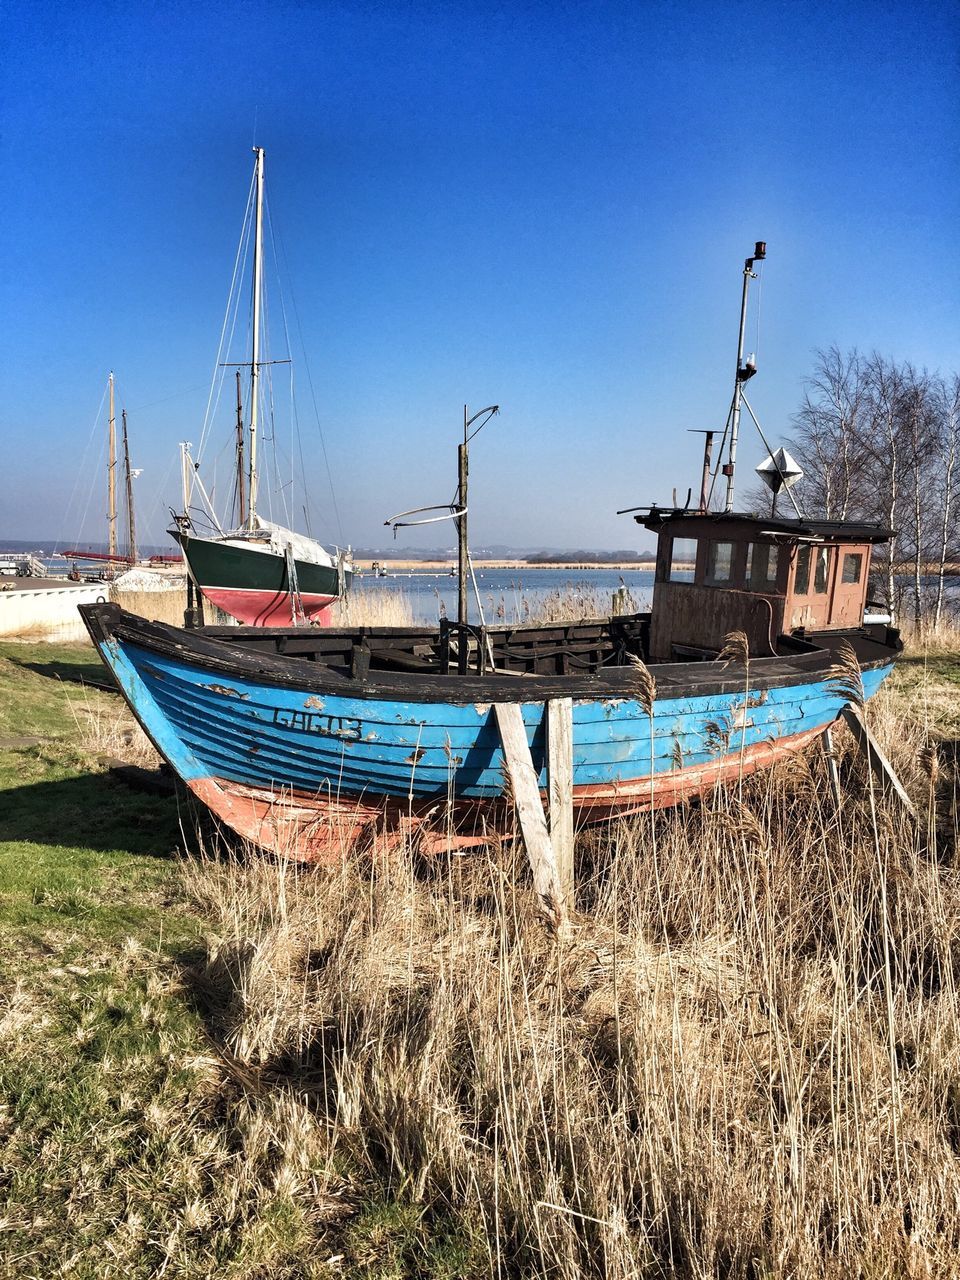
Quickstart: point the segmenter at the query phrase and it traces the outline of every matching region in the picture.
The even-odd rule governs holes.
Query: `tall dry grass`
[[[121,590],[111,586],[109,593],[110,600],[130,612],[142,617],[176,626],[183,626],[186,603],[186,584],[162,590]]]
[[[414,626],[413,610],[410,601],[401,591],[378,589],[366,590],[355,585],[347,594],[339,599],[331,608],[331,626]]]
[[[923,815],[917,826],[876,794],[858,761],[844,754],[845,799],[837,813],[816,752],[693,806],[580,835],[578,915],[572,936],[561,943],[541,924],[523,859],[509,842],[463,859],[372,854],[321,873],[259,859],[187,862],[184,876],[213,929],[198,977],[214,1034],[232,1060],[296,1099],[290,1134],[302,1131],[305,1101],[321,1174],[295,1193],[341,1205],[337,1222],[317,1219],[315,1248],[353,1274],[581,1277],[936,1277],[960,1273],[960,932],[955,745],[933,746],[895,697],[882,696],[870,708],[873,725]]]

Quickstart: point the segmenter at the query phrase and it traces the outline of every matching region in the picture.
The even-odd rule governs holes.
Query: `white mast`
[[[254,148],[255,155],[256,197],[256,214],[253,274],[251,387],[250,442],[247,528],[252,532],[255,527],[255,512],[257,492],[257,473],[256,436],[258,417],[258,387],[260,360],[260,336],[262,269],[264,149]]]
[[[112,370],[109,375],[109,413],[108,466],[108,553],[114,557],[118,552],[117,534],[116,475],[116,435],[114,397],[114,375]]]

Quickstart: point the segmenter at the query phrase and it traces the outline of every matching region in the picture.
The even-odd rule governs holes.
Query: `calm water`
[[[651,570],[580,570],[536,568],[509,570],[477,570],[476,579],[485,620],[490,624],[502,621],[512,623],[526,621],[531,610],[554,597],[563,597],[571,602],[571,613],[604,614],[610,612],[613,594],[624,585],[630,597],[623,611],[648,609],[651,603],[654,575]],[[384,578],[375,578],[369,574],[355,581],[355,590],[371,596],[381,592],[398,593],[407,601],[417,622],[435,623],[444,608],[450,619],[457,617],[457,579],[448,574],[399,571]],[[470,621],[479,621],[476,596],[470,585]]]

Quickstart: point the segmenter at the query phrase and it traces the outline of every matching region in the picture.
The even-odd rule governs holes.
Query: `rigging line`
[[[763,260],[761,260],[758,275],[757,298],[756,323],[755,356],[755,361],[759,363],[760,345],[760,322],[762,298],[763,266]]]
[[[244,244],[249,238],[249,229],[256,177],[255,168],[248,191],[248,199],[235,258],[227,305],[221,330],[212,380],[197,453],[197,461],[201,458],[210,422],[211,404],[219,373],[222,384],[220,365],[231,305],[237,285],[238,275],[241,265],[241,257],[245,260]]]
[[[300,344],[303,355],[305,368],[321,445],[321,450],[331,495],[331,499],[341,545],[345,543],[343,527],[324,435],[320,420],[318,404],[310,366],[307,356],[301,321],[295,295],[291,287],[290,294],[292,307],[297,327]],[[289,272],[282,236],[276,234],[271,220],[270,230],[275,252],[278,243],[285,270]]]
[[[156,540],[156,516],[158,508],[168,510],[168,504],[164,502],[162,496],[166,489],[175,466],[179,469],[179,458],[171,454],[166,468],[158,485],[152,488],[153,498],[142,510],[138,506],[138,513],[143,524],[143,532],[146,545],[160,545]]]
[[[216,377],[211,390],[216,389],[216,396],[211,411],[208,404],[208,421],[205,421],[204,434],[217,414],[223,394],[223,389],[226,384],[226,364],[218,364],[219,377]],[[230,330],[226,340],[226,352],[233,349],[238,317],[240,312],[241,291],[238,287],[232,296],[233,310],[230,320]],[[241,274],[245,272],[249,255],[250,234],[248,229],[248,233],[244,248],[241,266]],[[200,462],[200,450],[198,450],[196,462]],[[247,335],[249,347],[249,317]],[[201,439],[201,450],[203,447],[203,439]]]
[[[300,474],[304,499],[303,508],[306,531],[309,537],[314,538],[313,529],[306,489],[306,467],[299,418],[299,414],[294,392],[294,384],[295,370],[291,364],[290,377],[291,409],[291,416],[295,426],[295,431],[300,463]],[[295,464],[291,451],[291,468]]]
[[[79,523],[78,530],[80,536],[83,536],[82,532],[86,523],[96,483],[95,480],[88,490],[87,500]],[[101,444],[98,453],[96,461],[95,475],[100,474],[107,445],[105,440],[101,439]]]
[[[273,482],[281,501],[284,518],[288,526],[292,526],[292,507],[288,504],[286,490],[287,486],[283,483],[282,452],[278,439],[276,420],[276,402],[271,365],[268,370],[270,414],[272,433],[274,478]],[[264,215],[273,254],[274,275],[277,285],[286,346],[287,358],[291,356],[288,327],[286,320],[273,220],[268,197],[265,192],[264,207]],[[291,485],[294,485],[292,447],[290,460],[291,474]],[[269,331],[265,322],[265,332]]]
[[[707,498],[707,509],[710,510],[716,483],[723,461],[723,452],[730,429],[733,412],[733,400],[731,404],[717,453],[717,463],[711,473],[711,483]]]
[[[71,493],[63,513],[63,522],[67,521],[76,496],[80,481],[80,477],[86,473],[86,461],[96,432],[98,428],[108,392],[109,381],[104,386],[97,412],[93,420],[81,460],[80,464],[74,476],[74,482]],[[54,543],[54,555],[59,549],[60,543],[66,539],[60,538]]]
[[[208,384],[205,383],[177,392],[157,400],[133,407],[128,410],[129,413],[136,413],[149,408],[154,407],[185,396],[206,388]]]
[[[289,383],[292,408],[291,419],[291,451],[289,457],[291,479],[289,486],[280,483],[281,471],[281,457],[275,422],[273,427],[274,433],[274,463],[276,470],[276,480],[283,503],[284,514],[289,526],[293,524],[292,505],[295,500],[296,477],[294,468],[293,437],[295,424],[302,462],[302,444],[299,435],[299,423],[293,391],[293,367],[289,328],[287,320],[276,239],[269,201],[265,196],[265,219],[268,227],[281,313],[287,357],[291,366]],[[275,411],[275,400],[272,376],[270,385],[271,401],[271,416]],[[303,470],[301,468],[301,479],[305,500],[307,496]],[[290,487],[290,505],[288,505],[286,489]]]

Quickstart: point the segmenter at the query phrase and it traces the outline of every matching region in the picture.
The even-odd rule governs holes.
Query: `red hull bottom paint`
[[[511,817],[507,804],[500,800],[419,801],[412,804],[397,800],[372,802],[283,790],[273,791],[211,777],[189,782],[190,790],[226,825],[243,838],[281,857],[328,864],[338,862],[380,832],[394,844],[414,835],[424,853],[471,848],[486,843],[487,834],[503,832]],[[668,807],[769,766],[812,743],[823,730],[818,728],[801,734],[753,746],[708,765],[695,766],[640,780],[575,787],[573,798],[576,819],[580,825],[599,822],[654,808]]]
[[[285,592],[206,587],[201,589],[204,597],[223,611],[246,625],[261,626],[288,626],[293,623],[291,597]],[[331,613],[329,607],[335,598],[328,595],[305,594],[301,597],[306,618],[312,623],[323,626],[330,625]]]

